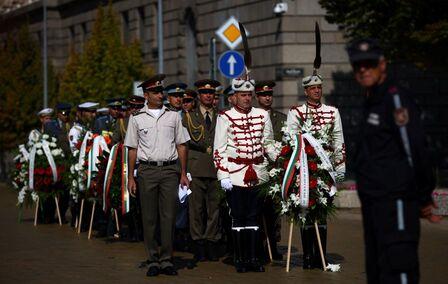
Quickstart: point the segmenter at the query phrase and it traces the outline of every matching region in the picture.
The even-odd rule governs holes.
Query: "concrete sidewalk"
[[[178,267],[179,276],[175,277],[161,276],[149,279],[145,275],[146,269],[138,268],[140,262],[146,258],[143,243],[127,243],[121,242],[107,243],[102,239],[88,240],[86,232],[78,235],[67,225],[43,225],[33,226],[33,208],[24,210],[24,222],[17,223],[16,192],[0,183],[0,223],[1,227],[0,240],[0,283],[146,283],[150,280],[154,283],[282,283],[365,283],[361,219],[359,209],[341,210],[336,218],[329,221],[329,234],[328,249],[330,262],[341,263],[342,271],[337,273],[323,272],[318,270],[304,271],[299,267],[301,251],[300,240],[296,227],[293,237],[292,269],[289,273],[284,272],[286,261],[271,265],[267,265],[265,273],[255,273],[237,274],[232,266],[222,262],[210,263],[201,263],[193,269],[186,269],[186,263],[192,259],[192,255],[187,253],[175,253],[175,260]],[[448,249],[448,223],[446,219],[438,225],[422,222],[422,239],[420,248],[421,264],[421,283],[447,283]],[[286,256],[286,248],[288,224],[283,223],[281,250]]]

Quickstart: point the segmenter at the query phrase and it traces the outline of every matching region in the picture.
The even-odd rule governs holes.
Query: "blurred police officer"
[[[431,210],[434,206],[431,195],[435,185],[428,154],[426,150],[425,139],[418,110],[411,95],[387,76],[387,64],[381,49],[375,40],[365,39],[352,42],[347,49],[357,82],[365,89],[364,117],[361,126],[355,161],[359,196],[361,200],[366,251],[366,269],[368,283],[418,283],[419,279],[418,247],[420,232],[419,215],[436,223],[440,217],[432,215]]]
[[[141,84],[147,103],[141,111],[130,117],[125,140],[125,144],[129,149],[129,172],[134,172],[135,161],[139,160],[138,180],[141,203],[145,245],[148,254],[149,266],[146,276],[156,276],[161,272],[167,275],[178,275],[172,263],[173,237],[176,214],[176,206],[178,198],[178,184],[189,187],[189,182],[186,174],[187,158],[187,148],[185,143],[190,139],[183,128],[180,115],[176,112],[168,110],[163,104],[163,86],[162,81],[166,75],[159,74]],[[130,193],[135,196],[136,192],[136,184],[133,175],[129,175],[128,186]],[[156,234],[156,227],[160,217],[161,248],[159,252]],[[181,168],[179,174],[179,163]]]

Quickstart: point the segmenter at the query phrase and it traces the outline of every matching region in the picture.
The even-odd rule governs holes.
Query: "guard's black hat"
[[[350,61],[353,65],[353,63],[365,60],[379,60],[382,55],[383,57],[383,51],[379,45],[378,40],[369,38],[363,39],[353,41],[349,43],[346,49],[348,53]]]
[[[166,75],[164,74],[158,74],[141,83],[138,87],[141,87],[145,93],[145,91],[147,91],[162,92],[164,88],[163,85],[163,80],[165,79]]]
[[[231,85],[227,87],[224,91],[225,92],[223,92],[226,97],[229,97],[234,95],[234,91]]]
[[[196,81],[194,85],[196,86],[198,93],[214,93],[216,92],[216,88],[221,85],[220,82],[212,79],[204,79]]]
[[[167,95],[179,95],[179,93],[182,97],[185,92],[186,87],[187,89],[187,84],[179,82],[180,83],[175,83],[168,85],[170,86],[165,87],[165,92],[166,90]]]
[[[256,83],[255,88],[255,92],[257,95],[269,93],[272,94],[273,92],[273,87],[277,84],[273,81],[260,81]]]

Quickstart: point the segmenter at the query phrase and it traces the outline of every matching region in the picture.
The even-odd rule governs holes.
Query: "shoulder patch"
[[[398,93],[398,89],[397,87],[393,85],[394,86],[390,86],[388,89],[388,93],[392,94],[396,94]]]

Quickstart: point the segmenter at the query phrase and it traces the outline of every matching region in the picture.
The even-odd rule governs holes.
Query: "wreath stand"
[[[287,262],[286,267],[286,272],[289,272],[290,270],[291,247],[292,243],[292,236],[293,228],[294,224],[292,219],[291,218],[290,226],[288,242]],[[325,256],[324,258],[320,234],[318,228],[317,221],[315,221],[314,224],[315,229],[318,242],[319,250],[321,258],[322,263],[323,271],[327,270],[325,262]]]
[[[58,218],[59,226],[62,226],[61,216],[59,208],[59,200],[57,196],[54,197],[56,208],[56,210]],[[36,205],[34,219],[34,226],[37,226],[38,210],[39,210],[40,200],[39,196],[38,196],[36,201]]]

